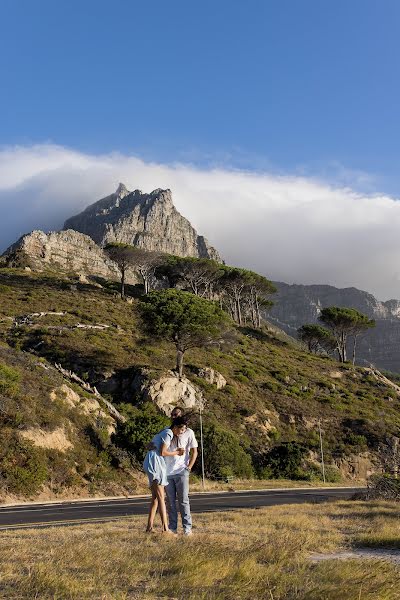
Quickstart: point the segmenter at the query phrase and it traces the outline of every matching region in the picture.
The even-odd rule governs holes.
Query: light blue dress
[[[149,482],[149,487],[151,487],[155,480],[159,485],[166,486],[168,483],[166,465],[164,458],[160,454],[162,446],[165,442],[168,448],[173,438],[173,433],[170,428],[166,428],[153,437],[152,442],[156,449],[148,451],[143,464],[143,467],[148,476]]]

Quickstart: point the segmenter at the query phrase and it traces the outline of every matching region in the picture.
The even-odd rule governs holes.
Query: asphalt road
[[[142,497],[96,500],[10,506],[0,507],[0,530],[80,524],[87,522],[102,522],[134,515],[145,515],[148,511],[149,497]],[[210,493],[197,493],[191,495],[191,508],[194,513],[222,511],[243,508],[250,508],[307,502],[323,502],[335,499],[347,499],[362,488],[306,488],[300,489],[286,489],[228,492]]]

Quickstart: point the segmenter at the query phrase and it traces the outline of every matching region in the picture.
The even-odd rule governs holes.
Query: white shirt
[[[185,453],[181,456],[166,456],[165,459],[167,470],[167,476],[180,474],[188,467],[190,460],[190,449],[199,447],[192,429],[188,428],[178,437],[178,443],[176,446],[176,437],[172,441],[169,450],[172,450],[176,448],[185,448]]]

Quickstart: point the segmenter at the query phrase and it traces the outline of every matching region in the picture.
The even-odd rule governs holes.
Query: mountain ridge
[[[204,236],[198,234],[189,221],[178,212],[173,203],[171,190],[158,188],[147,194],[137,190],[131,192],[121,182],[114,193],[101,199],[85,208],[82,212],[66,220],[64,224],[64,229],[72,229],[90,236],[98,245],[103,246],[111,242],[127,243],[145,250],[163,252],[180,256],[191,256],[201,258],[208,258],[223,262],[217,250],[210,245]]]
[[[342,288],[321,284],[306,285],[296,284],[287,284],[283,282],[274,282],[278,292],[274,298],[274,305],[268,313],[268,319],[277,325],[290,335],[296,337],[297,329],[306,323],[316,323],[322,308],[329,306],[341,306],[355,309],[376,320],[376,327],[360,338],[358,346],[358,363],[365,365],[374,364],[380,368],[397,373],[400,373],[400,357],[397,350],[400,342],[400,301],[393,299],[384,302],[377,300],[373,294],[354,287]]]

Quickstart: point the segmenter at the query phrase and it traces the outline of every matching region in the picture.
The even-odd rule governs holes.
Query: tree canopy
[[[152,280],[154,277],[156,268],[165,260],[163,253],[145,250],[128,244],[115,242],[109,244],[105,247],[105,251],[111,260],[117,264],[121,274],[121,298],[125,297],[125,285],[126,271],[129,269],[138,272],[142,279],[145,293],[150,291]]]
[[[261,327],[261,307],[266,308],[272,306],[273,303],[269,300],[269,296],[276,292],[276,288],[267,278],[249,270],[225,266],[223,266],[222,275],[218,281],[217,287],[219,294],[221,304],[228,312],[233,320],[239,325],[243,325],[249,322],[252,326],[257,328]]]
[[[322,352],[329,353],[336,349],[337,344],[335,338],[329,330],[317,324],[305,324],[297,330],[299,339],[307,345],[309,351],[316,354]]]
[[[183,360],[184,354],[189,348],[206,346],[224,341],[231,327],[230,319],[217,303],[205,299],[188,292],[175,289],[168,289],[160,291],[153,291],[142,298],[140,308],[143,324],[146,332],[150,335],[167,340],[175,344],[177,355],[176,366],[180,377],[183,372]]]
[[[333,306],[322,309],[319,319],[324,325],[329,328],[336,342],[340,362],[347,362],[347,345],[349,336],[353,336],[353,365],[355,361],[356,344],[358,336],[376,325],[375,320],[371,319],[366,315],[352,308],[338,307]]]
[[[184,257],[169,255],[158,270],[159,274],[167,277],[171,287],[180,287],[195,294],[196,295],[210,299],[214,298],[215,291],[214,287],[216,282],[222,274],[222,265],[214,260],[204,258]]]
[[[121,275],[121,290],[120,292],[122,300],[125,296],[125,282],[126,272],[128,268],[132,266],[133,256],[134,256],[135,248],[128,244],[114,242],[107,245],[104,250],[110,259],[117,264]]]
[[[167,277],[169,286],[189,291],[198,296],[213,300],[218,300],[220,305],[238,325],[249,324],[256,328],[261,328],[261,312],[272,306],[270,295],[276,292],[276,288],[267,278],[252,271],[225,265],[210,259],[189,257],[168,256],[165,261],[156,269],[156,275],[160,277]]]

